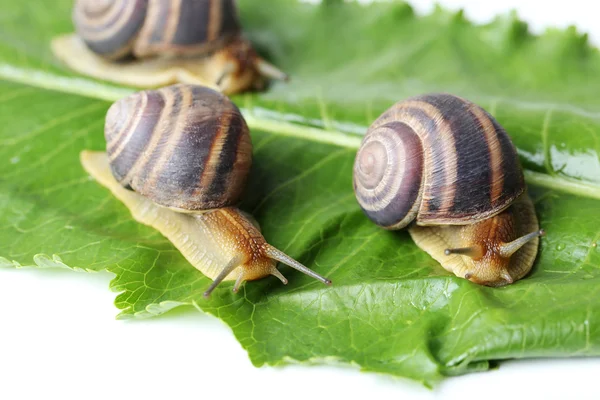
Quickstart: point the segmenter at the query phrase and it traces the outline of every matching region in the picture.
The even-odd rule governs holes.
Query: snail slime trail
[[[482,285],[503,286],[522,278],[531,270],[537,254],[540,236],[545,233],[539,228],[533,205],[526,191],[523,174],[515,148],[506,132],[492,116],[480,107],[464,99],[450,94],[435,93],[415,97],[396,103],[375,120],[368,130],[357,153],[354,166],[353,182],[356,199],[367,217],[384,229],[394,230],[407,227],[415,243],[433,257],[447,270],[460,277]]]
[[[53,38],[52,49],[56,57],[74,70],[85,75],[125,85],[146,88],[163,86],[179,82],[209,86],[228,94],[264,87],[267,79],[287,80],[287,75],[258,56],[250,42],[242,36],[235,0],[76,0],[73,10],[73,21],[76,33]]]
[[[248,127],[238,108],[225,96],[207,87],[179,84],[155,90],[142,91],[115,102],[107,112],[105,127],[106,152],[83,151],[80,157],[84,169],[125,205],[137,221],[155,228],[168,238],[192,265],[214,281],[205,293],[206,298],[224,280],[234,280],[233,292],[237,292],[243,282],[273,275],[287,285],[287,280],[276,267],[279,261],[325,284],[331,284],[330,280],[313,271],[267,243],[254,222],[236,207],[244,189],[252,161],[252,148]]]

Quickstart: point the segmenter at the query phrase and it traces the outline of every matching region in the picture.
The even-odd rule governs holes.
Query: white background
[[[580,359],[546,359],[503,362],[498,370],[448,379],[432,391],[406,380],[360,372],[354,367],[300,366],[254,368],[228,328],[217,319],[194,311],[176,312],[155,319],[139,321],[115,321],[114,294],[107,289],[111,275],[107,273],[90,274],[56,270],[0,269],[0,399],[50,398],[73,399],[165,399],[233,397],[271,399],[361,397],[434,399],[517,398],[600,398],[600,358]],[[441,0],[441,4],[452,9],[464,7],[467,17],[478,22],[488,22],[495,14],[515,8],[535,33],[540,33],[548,26],[564,27],[575,23],[580,30],[589,32],[591,40],[597,45],[600,41],[600,25],[596,23],[599,10],[595,0],[582,1],[488,0]],[[411,1],[420,13],[431,11],[433,0]]]

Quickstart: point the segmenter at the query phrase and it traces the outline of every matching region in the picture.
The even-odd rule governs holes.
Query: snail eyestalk
[[[215,288],[236,268],[240,265],[240,257],[236,256],[226,265],[206,291],[204,292],[203,296],[206,298],[210,297],[210,295]],[[242,281],[243,274],[238,277],[238,278],[233,289],[236,293]]]
[[[444,252],[445,255],[450,255],[454,254],[463,255],[470,257],[475,260],[480,259],[483,255],[483,249],[479,246],[472,246],[470,247],[459,248],[449,249],[445,249]]]
[[[274,247],[267,244],[264,249],[264,254],[268,257],[272,259],[283,263],[313,278],[314,278],[327,285],[331,285],[332,281],[318,274]],[[272,274],[279,278],[279,276],[273,273]]]
[[[273,65],[261,58],[257,58],[255,64],[256,68],[261,75],[267,78],[269,78],[284,81],[289,81],[289,76],[285,73]]]
[[[517,251],[524,245],[533,239],[545,235],[545,231],[543,229],[538,231],[530,233],[515,240],[511,242],[500,245],[498,253],[503,257],[508,258],[514,254]]]

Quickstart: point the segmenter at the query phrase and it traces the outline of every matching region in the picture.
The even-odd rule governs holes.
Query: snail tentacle
[[[282,283],[282,284],[287,285],[288,283],[288,281],[282,274],[279,270],[275,268],[271,271],[271,275],[272,275],[278,278]]]
[[[257,57],[255,61],[255,65],[258,71],[263,77],[284,81],[289,81],[289,75],[285,73],[276,67],[274,65],[259,57]]]
[[[517,239],[513,241],[508,243],[504,243],[499,246],[498,254],[502,257],[508,258],[511,256],[522,247],[527,243],[534,239],[545,235],[545,230],[537,230],[539,231],[532,232]]]
[[[232,271],[240,266],[241,259],[241,255],[236,255],[224,266],[222,270],[209,287],[203,294],[204,298],[208,298],[212,292]],[[236,281],[233,291],[236,292],[243,278],[243,274],[240,274]]]
[[[331,285],[332,281],[322,276],[308,268],[281,251],[270,245],[266,244],[264,247],[264,254],[268,257],[272,259],[283,263],[313,278],[314,278],[327,285]],[[271,273],[274,275],[276,273]]]
[[[477,245],[473,246],[460,248],[448,249],[444,249],[444,254],[447,255],[457,254],[467,256],[473,259],[480,259],[483,255],[483,250],[481,246]]]

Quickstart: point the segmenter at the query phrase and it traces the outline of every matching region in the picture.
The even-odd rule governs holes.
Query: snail
[[[523,174],[515,148],[506,132],[492,116],[480,107],[464,99],[448,94],[428,94],[398,102],[382,114],[369,128],[356,155],[353,172],[353,186],[358,203],[368,218],[385,229],[394,230],[407,227],[412,239],[446,269],[458,276],[482,285],[501,286],[512,283],[526,275],[531,269],[537,253],[539,238],[545,232],[539,228],[533,204],[526,191]]]
[[[158,230],[174,244],[191,264],[214,281],[204,295],[208,297],[218,284],[225,280],[236,280],[232,290],[236,293],[243,282],[274,275],[287,285],[287,280],[275,266],[279,261],[326,284],[331,282],[267,243],[254,219],[235,207],[241,196],[252,161],[252,145],[247,125],[238,108],[226,96],[209,88],[195,85],[177,84],[156,90],[141,91],[117,101],[108,110],[105,123],[106,152],[82,151],[80,158],[84,169],[126,205],[135,219]]]
[[[266,78],[286,80],[288,76],[258,56],[249,41],[242,37],[235,0],[76,0],[73,11],[73,20],[76,33],[57,37],[52,42],[52,48],[55,55],[72,69],[89,76],[117,83],[144,88],[158,87],[180,82],[214,87],[228,94],[254,88],[262,88]]]

